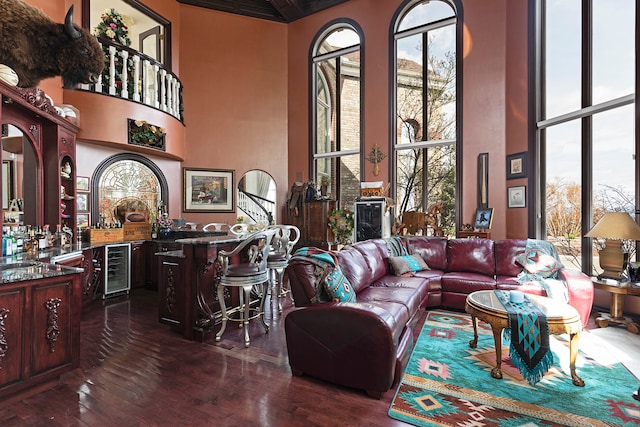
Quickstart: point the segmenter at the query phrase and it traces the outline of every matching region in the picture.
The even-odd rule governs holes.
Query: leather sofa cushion
[[[398,324],[404,325],[418,313],[421,302],[420,293],[414,289],[395,287],[369,287],[356,295],[359,302],[365,302],[373,304],[380,304],[380,306],[391,313],[395,317]],[[404,308],[398,311],[398,305]]]
[[[491,290],[496,288],[496,281],[491,277],[477,273],[468,273],[448,272],[450,273],[445,273],[441,280],[443,292],[468,294],[475,291],[482,290]]]
[[[411,253],[420,254],[431,270],[441,270],[443,271],[447,269],[447,239],[439,237],[416,236],[410,238],[408,246],[410,249]]]
[[[495,272],[496,276],[511,276],[516,277],[522,270],[522,266],[516,265],[515,260],[525,252],[527,240],[509,239],[505,240],[499,240],[494,242],[496,265]]]
[[[341,250],[333,252],[343,273],[357,294],[368,287],[373,280],[373,275],[369,265],[362,253],[351,246],[347,246]]]
[[[411,289],[419,294],[420,303],[420,307],[423,307],[426,303],[430,292],[440,289],[440,280],[434,280],[435,290],[431,285],[431,281],[428,279],[416,277],[398,277],[389,275],[383,277],[379,280],[373,283],[370,287],[391,288],[404,288]]]
[[[464,272],[481,274],[493,277],[495,274],[494,242],[488,239],[474,238],[469,239],[452,239],[447,241],[447,271],[452,272]]]
[[[371,282],[372,282],[381,278],[389,273],[388,256],[389,258],[389,249],[384,239],[372,239],[365,241],[359,242],[352,247],[361,253],[362,253],[371,273],[372,277]]]

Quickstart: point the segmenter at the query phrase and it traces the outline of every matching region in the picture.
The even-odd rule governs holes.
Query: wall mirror
[[[266,172],[259,170],[250,170],[243,175],[238,182],[237,213],[238,216],[243,216],[248,222],[268,224],[277,223],[276,212],[276,185],[274,179]]]
[[[38,182],[40,167],[32,141],[22,130],[13,124],[6,122],[2,122],[2,197],[3,221],[16,225],[29,224],[39,224],[37,216],[40,211],[38,196],[40,192]]]

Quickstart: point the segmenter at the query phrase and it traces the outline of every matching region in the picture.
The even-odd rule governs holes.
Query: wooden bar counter
[[[187,339],[203,342],[215,335],[214,327],[221,321],[220,305],[217,298],[216,288],[219,278],[217,259],[218,251],[222,249],[231,250],[241,241],[242,237],[230,235],[177,239],[176,243],[182,244],[182,250],[157,253],[158,267],[159,320],[170,325]],[[238,304],[236,297],[227,292],[224,297],[228,307]]]

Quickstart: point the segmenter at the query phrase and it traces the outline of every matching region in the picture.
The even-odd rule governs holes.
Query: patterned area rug
[[[580,352],[576,363],[577,373],[585,382],[585,388],[572,385],[569,367],[568,335],[551,336],[550,343],[554,358],[552,367],[539,383],[531,387],[510,362],[506,340],[503,344],[502,368],[503,379],[492,379],[490,372],[495,365],[495,353],[492,333],[489,325],[479,320],[479,341],[476,349],[469,348],[469,342],[474,336],[470,317],[464,314],[441,311],[433,311],[429,313],[388,413],[393,418],[418,426],[521,426],[525,427],[546,426],[640,426],[640,404],[630,396],[638,387],[639,381],[603,347],[597,337],[583,331],[580,338]]]

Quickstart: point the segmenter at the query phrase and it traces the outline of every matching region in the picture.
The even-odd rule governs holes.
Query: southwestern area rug
[[[495,365],[495,352],[490,325],[478,320],[479,336],[477,349],[469,348],[469,342],[473,336],[471,318],[464,314],[433,310],[428,315],[388,413],[392,418],[419,426],[521,426],[525,427],[546,426],[640,426],[640,403],[630,396],[638,387],[639,381],[603,347],[597,337],[583,331],[580,338],[580,352],[576,365],[578,375],[586,382],[584,388],[572,385],[569,367],[568,335],[552,336],[550,345],[554,360],[551,370],[534,386],[530,386],[510,361],[507,342],[503,343],[502,380],[492,378],[490,372]]]

